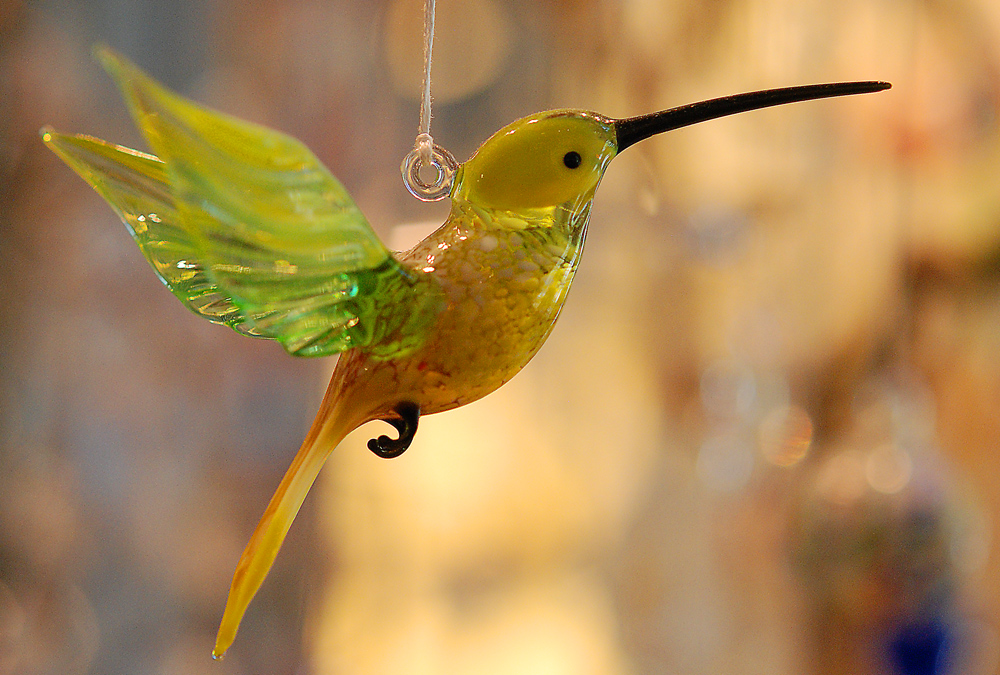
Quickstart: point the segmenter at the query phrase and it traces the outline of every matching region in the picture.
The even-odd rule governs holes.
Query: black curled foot
[[[383,420],[396,428],[399,434],[399,439],[393,439],[385,435],[368,440],[368,447],[373,453],[382,458],[389,459],[397,457],[403,453],[411,444],[416,433],[420,414],[420,405],[403,401],[392,409],[399,417]]]

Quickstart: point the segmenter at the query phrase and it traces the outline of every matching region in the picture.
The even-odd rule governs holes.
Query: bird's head
[[[890,87],[888,83],[868,81],[813,85],[761,91],[714,99],[632,118],[615,119],[596,113],[577,110],[558,110],[539,113],[513,122],[491,136],[457,172],[452,197],[488,209],[524,215],[536,210],[561,208],[568,214],[578,213],[589,203],[610,161],[627,147],[656,134],[712,119],[750,110],[806,100],[878,91]]]
[[[515,121],[497,132],[462,166],[456,178],[455,195],[481,207],[517,213],[528,210],[583,203],[591,198],[610,161],[618,152],[614,120],[595,113],[575,110],[557,110],[537,114]]]

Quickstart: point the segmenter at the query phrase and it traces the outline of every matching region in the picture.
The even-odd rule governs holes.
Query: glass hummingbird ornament
[[[42,140],[112,205],[161,280],[191,311],[247,335],[277,340],[292,356],[340,356],[316,419],[273,496],[238,563],[212,655],[220,658],[232,644],[244,612],[264,579],[299,508],[327,457],[348,433],[371,420],[383,420],[397,428],[399,438],[380,436],[368,445],[380,457],[396,457],[412,443],[420,415],[450,410],[485,396],[509,380],[534,356],[554,326],[574,276],[584,243],[594,193],[610,161],[630,145],[664,131],[739,112],[804,100],[878,91],[891,86],[881,82],[836,83],[765,91],[722,98],[622,120],[580,110],[552,110],[521,119],[496,132],[454,175],[451,213],[443,225],[409,251],[393,253],[381,242],[338,180],[299,142],[283,134],[198,106],[161,86],[127,60],[104,47],[97,56],[116,81],[153,155],[82,135],[67,135],[43,128]]]

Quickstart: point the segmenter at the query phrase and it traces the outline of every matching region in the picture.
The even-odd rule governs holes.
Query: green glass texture
[[[429,328],[440,305],[434,282],[404,270],[377,236],[338,180],[297,139],[203,108],[163,88],[123,58],[104,48],[97,54],[122,91],[134,118],[155,155],[149,155],[84,136],[70,136],[43,129],[43,140],[109,202],[129,228],[140,249],[164,283],[191,311],[246,334],[278,340],[291,355],[326,356],[354,347],[370,347],[385,358],[412,348]]]

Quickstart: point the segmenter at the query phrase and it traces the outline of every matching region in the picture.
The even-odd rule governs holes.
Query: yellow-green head
[[[596,113],[574,110],[558,110],[536,114],[516,121],[495,133],[460,169],[456,178],[455,195],[479,206],[512,212],[586,202],[591,198],[609,162],[618,153],[614,121]]]

